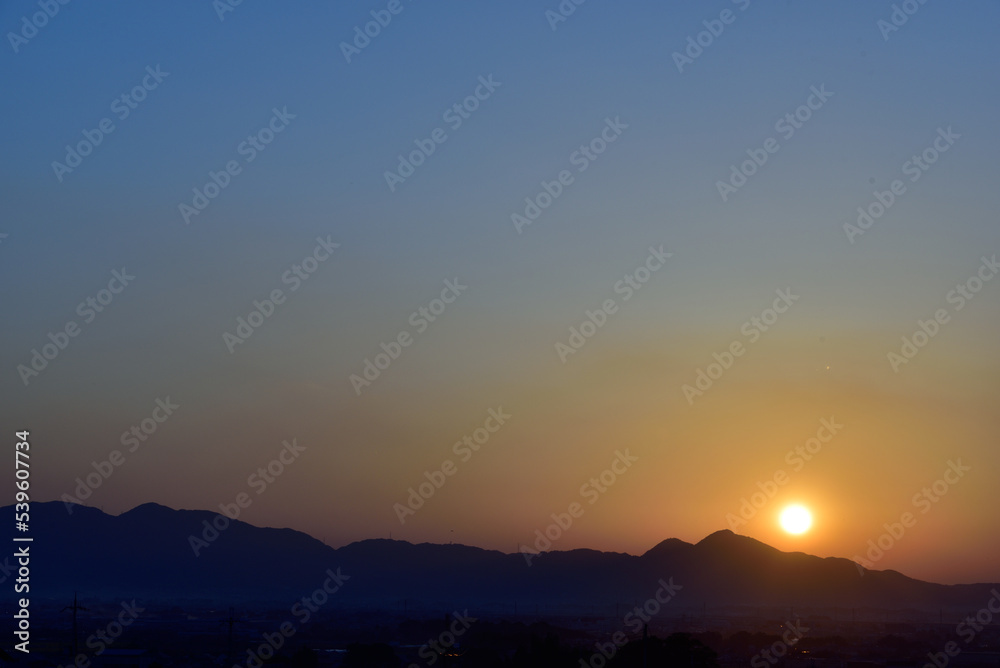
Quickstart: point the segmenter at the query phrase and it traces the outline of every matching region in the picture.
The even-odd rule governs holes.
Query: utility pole
[[[68,610],[72,610],[73,616],[73,632],[72,655],[75,659],[78,653],[78,632],[77,634],[78,627],[77,612],[80,610],[89,610],[86,608],[78,605],[77,600],[77,592],[74,590],[74,598],[73,605],[63,608],[63,611]]]

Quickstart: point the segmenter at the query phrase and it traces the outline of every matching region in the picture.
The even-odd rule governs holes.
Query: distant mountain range
[[[723,529],[694,544],[668,538],[640,556],[581,549],[543,553],[527,564],[523,554],[509,554],[461,545],[415,544],[394,540],[365,540],[335,549],[303,533],[289,529],[260,528],[234,520],[211,541],[193,546],[189,536],[204,537],[205,526],[218,516],[210,511],[174,510],[151,502],[114,517],[92,507],[76,506],[71,514],[60,501],[31,505],[31,585],[33,597],[61,599],[77,590],[86,595],[127,598],[283,601],[293,602],[322,586],[329,568],[349,578],[337,594],[338,605],[398,606],[404,601],[472,606],[489,604],[554,605],[640,603],[655,595],[661,579],[681,586],[676,601],[684,607],[729,605],[908,609],[979,609],[997,584],[943,585],[918,581],[894,571],[865,571],[849,560],[782,552],[756,540]],[[4,577],[14,579],[10,558],[0,563]],[[13,507],[7,505],[4,516],[13,517]]]

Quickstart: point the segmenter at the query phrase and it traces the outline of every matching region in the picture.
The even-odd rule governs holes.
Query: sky
[[[583,2],[214,2],[60,4],[17,0],[0,5],[0,113],[6,121],[0,147],[1,419],[6,433],[29,428],[34,446],[33,501],[74,498],[115,515],[145,502],[212,511],[248,494],[239,518],[259,526],[295,527],[335,546],[371,537],[462,543],[498,550],[591,548],[640,554],[670,536],[693,542],[726,527],[785,550],[869,560],[869,566],[945,583],[1000,581],[998,404],[1000,299],[997,167],[997,4],[988,2]],[[781,530],[776,517],[791,502],[812,510],[812,530],[796,537]]]

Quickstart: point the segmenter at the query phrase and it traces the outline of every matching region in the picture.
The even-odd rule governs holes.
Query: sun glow
[[[785,531],[792,534],[801,534],[809,530],[812,524],[812,516],[810,512],[806,507],[799,505],[792,505],[785,508],[780,515],[780,524]]]

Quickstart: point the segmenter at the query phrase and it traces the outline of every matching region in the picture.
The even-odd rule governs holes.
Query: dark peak
[[[383,538],[372,538],[355,541],[345,546],[346,547],[353,547],[351,546],[362,547],[401,547],[405,546],[412,547],[414,544],[407,541]]]
[[[691,544],[677,538],[669,538],[659,543],[642,555],[644,557],[651,557],[668,555],[692,547]]]
[[[608,552],[587,548],[575,548],[567,550],[561,550],[543,551],[537,556],[543,559],[545,563],[556,563],[565,565],[589,562],[605,562],[618,560],[623,557],[631,557],[631,555],[617,552]],[[515,553],[507,556],[515,556],[523,560],[523,554]]]
[[[709,535],[697,543],[697,545],[708,544],[725,544],[739,538],[734,532],[728,529],[721,529]]]
[[[714,550],[749,550],[754,549],[759,550],[778,551],[776,549],[748,536],[736,534],[728,528],[714,532],[695,545],[699,548],[708,548]]]
[[[33,508],[56,509],[61,509],[65,514],[67,506],[72,507],[73,511],[80,510],[84,510],[100,512],[97,507],[87,505],[83,503],[78,503],[70,501],[53,500],[51,501],[32,501]],[[13,506],[6,506],[3,508],[13,508]]]
[[[66,502],[58,500],[43,502],[32,502],[32,512],[33,516],[42,517],[42,516],[62,519],[63,516],[83,517],[89,519],[108,516],[98,508],[80,503]],[[5,510],[9,509],[12,514],[15,506],[7,506],[2,509]]]
[[[121,514],[122,517],[127,516],[158,515],[162,515],[168,513],[176,513],[177,511],[164,505],[152,502],[147,502],[131,509]]]

